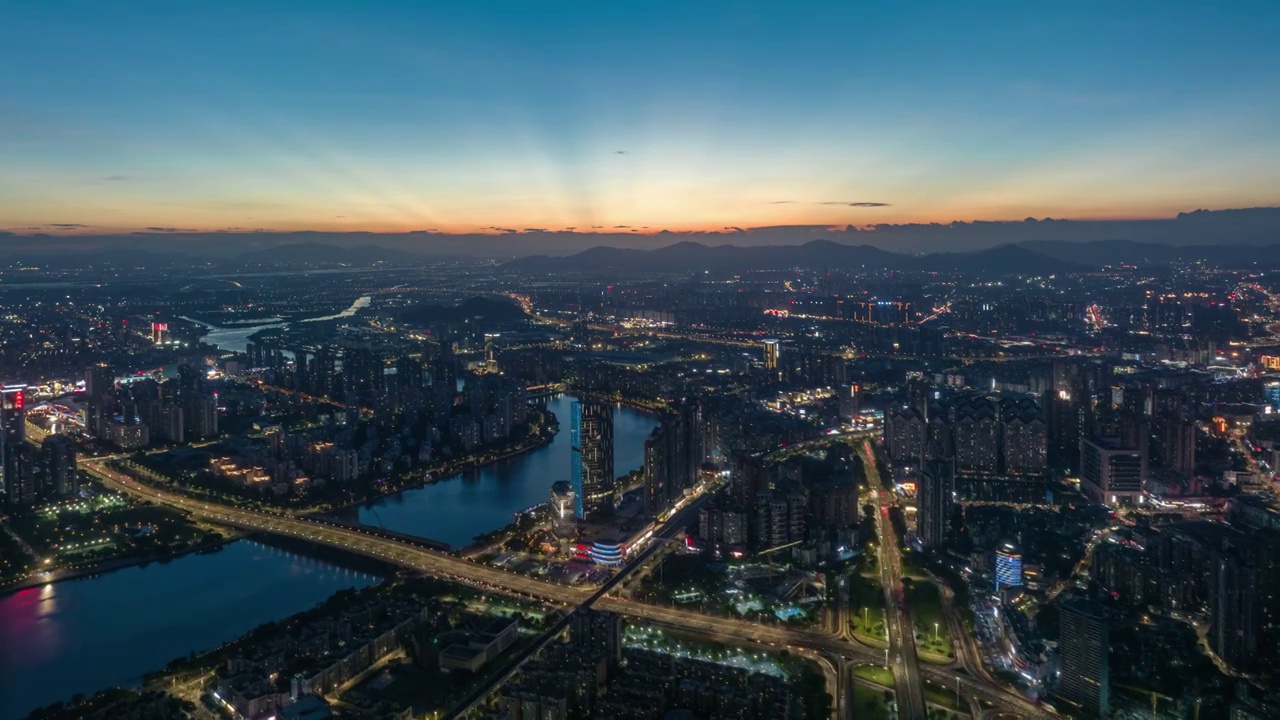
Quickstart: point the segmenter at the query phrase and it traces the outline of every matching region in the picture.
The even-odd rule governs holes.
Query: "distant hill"
[[[1206,261],[1218,267],[1244,268],[1253,267],[1280,268],[1280,245],[1224,245],[1220,246],[1198,245],[1173,246],[1159,244],[1116,240],[1112,241],[1075,242],[1049,241],[1022,243],[1021,247],[1058,259],[1098,265],[1111,264],[1158,265],[1179,262]]]
[[[491,323],[507,324],[521,322],[529,317],[516,303],[507,300],[475,297],[454,305],[423,303],[411,306],[399,312],[400,321],[420,325],[429,325],[435,323],[449,323],[460,322],[471,318],[480,317]]]
[[[1040,274],[1088,270],[1087,265],[1060,260],[1024,247],[1007,245],[971,253],[938,253],[920,256],[888,252],[868,245],[847,245],[825,240],[814,240],[803,245],[746,247],[729,245],[707,246],[691,241],[650,250],[626,249],[602,246],[564,257],[535,256],[518,259],[504,264],[505,269],[521,272],[594,272],[598,271],[647,272],[696,272],[706,270],[733,272],[794,268],[825,269],[888,269],[948,272],[1011,274]]]
[[[415,253],[372,245],[349,247],[311,242],[284,245],[243,253],[235,257],[233,262],[239,264],[293,265],[322,266],[347,266],[364,267],[379,263],[411,265],[424,263],[424,257]]]
[[[1050,256],[1018,245],[1003,245],[991,249],[966,253],[937,253],[911,258],[902,265],[901,269],[931,272],[959,272],[973,274],[1012,275],[1048,275],[1056,273],[1081,272],[1096,269],[1093,265]]]

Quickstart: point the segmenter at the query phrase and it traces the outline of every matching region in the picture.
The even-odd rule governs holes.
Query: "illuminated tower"
[[[997,592],[1003,587],[1021,587],[1023,583],[1022,559],[1019,551],[1010,543],[1005,543],[997,551],[995,557],[995,588]]]
[[[779,344],[778,340],[772,339],[767,339],[762,341],[764,349],[764,361],[766,369],[771,370],[777,370],[779,361]]]
[[[26,507],[34,503],[34,490],[25,462],[25,387],[21,385],[4,386],[0,393],[0,469],[3,473],[3,484],[9,505],[15,507]]]
[[[577,505],[576,511],[579,519],[591,515],[607,514],[613,510],[615,499],[613,424],[612,408],[604,403],[578,401],[572,404],[571,444],[572,448],[572,477]]]

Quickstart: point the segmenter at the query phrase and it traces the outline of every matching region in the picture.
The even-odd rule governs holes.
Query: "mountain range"
[[[596,246],[650,250],[690,241],[712,246],[730,244],[742,247],[796,246],[822,239],[849,246],[871,246],[900,254],[966,253],[1014,243],[1039,251],[1035,244],[1113,242],[1190,248],[1214,246],[1262,247],[1280,243],[1280,207],[1257,207],[1240,209],[1196,210],[1164,218],[1120,220],[1038,219],[928,223],[882,223],[867,225],[793,225],[750,227],[724,227],[716,230],[680,231],[622,225],[561,228],[477,228],[473,231],[449,232],[422,230],[403,232],[293,231],[233,228],[206,230],[155,227],[136,232],[100,234],[73,222],[0,230],[0,257],[21,258],[105,252],[119,256],[139,252],[183,253],[198,258],[233,258],[239,254],[298,244],[332,245],[350,248],[373,246],[424,256],[505,259],[533,255],[569,255]]]
[[[867,245],[845,245],[826,240],[815,240],[798,246],[741,247],[730,245],[709,246],[688,241],[652,250],[638,250],[602,246],[564,257],[532,256],[511,261],[501,267],[509,271],[537,273],[606,271],[636,273],[713,271],[718,273],[803,267],[813,269],[888,269],[933,272],[961,272],[973,274],[1024,274],[1031,275],[1090,270],[1091,266],[1067,261],[1016,245],[1005,245],[975,252],[911,255],[891,252]]]

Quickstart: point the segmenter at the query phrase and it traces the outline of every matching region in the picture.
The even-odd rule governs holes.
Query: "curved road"
[[[366,530],[330,523],[321,518],[249,510],[204,501],[160,490],[91,460],[82,462],[81,467],[109,487],[141,498],[189,512],[197,518],[254,531],[267,532],[353,552],[401,567],[491,592],[520,596],[568,608],[577,608],[594,600],[594,607],[615,612],[623,617],[657,623],[713,638],[747,640],[755,643],[796,650],[813,650],[865,662],[882,660],[884,651],[815,630],[762,624],[645,604],[601,594],[601,589],[565,586],[531,578],[465,560],[400,537],[387,537],[372,529]],[[946,667],[922,667],[918,673],[952,688],[958,683],[968,695],[993,704],[999,709],[1025,717],[1047,717],[1046,713],[1018,696]],[[919,676],[903,679],[919,684]]]

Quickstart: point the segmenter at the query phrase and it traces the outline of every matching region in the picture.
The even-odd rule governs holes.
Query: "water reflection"
[[[377,575],[245,539],[228,545],[216,553],[187,555],[172,561],[125,569],[98,576],[19,591],[0,600],[0,719],[21,717],[34,708],[81,693],[88,694],[107,687],[137,682],[145,672],[162,668],[171,659],[220,645],[267,621],[277,620],[316,604],[340,589],[371,585],[380,579]]]
[[[447,543],[454,547],[465,546],[476,536],[504,526],[512,521],[514,513],[547,501],[552,483],[570,478],[570,406],[576,398],[570,395],[560,395],[549,399],[546,405],[562,423],[560,431],[552,442],[540,448],[428,486],[387,497],[351,513],[359,522]],[[644,442],[657,422],[654,415],[619,405],[614,408],[615,471],[620,476],[642,466]]]

